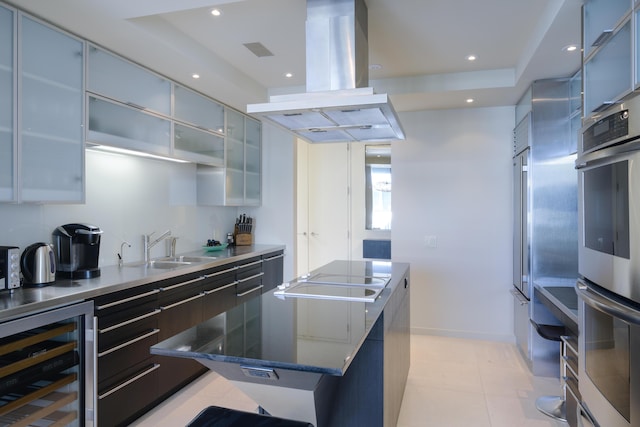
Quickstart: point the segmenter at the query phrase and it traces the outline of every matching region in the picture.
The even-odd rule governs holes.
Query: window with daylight
[[[365,151],[366,201],[365,199],[366,213],[366,230],[390,230],[392,214],[391,209],[391,145],[366,145]]]

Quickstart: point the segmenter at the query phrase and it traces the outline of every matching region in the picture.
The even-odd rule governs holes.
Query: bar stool
[[[271,416],[219,407],[215,406],[210,406],[201,411],[186,427],[245,427],[249,426],[254,427],[314,427],[310,423],[285,419]]]
[[[558,420],[567,422],[566,413],[565,397],[561,396],[539,396],[536,401],[536,408],[544,414]],[[566,334],[566,328],[563,326],[538,324],[532,320],[530,320],[539,335],[544,338],[550,340],[560,342],[562,341],[561,337]]]

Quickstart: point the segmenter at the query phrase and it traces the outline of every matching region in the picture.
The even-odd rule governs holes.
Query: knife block
[[[236,233],[234,239],[235,245],[238,246],[248,246],[252,245],[252,234],[248,233]]]
[[[249,246],[253,244],[253,237],[251,232],[244,231],[240,231],[238,227],[236,226],[234,230],[234,241],[236,246]]]

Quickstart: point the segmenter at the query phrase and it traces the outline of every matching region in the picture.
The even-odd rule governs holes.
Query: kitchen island
[[[316,426],[395,426],[397,421],[409,367],[409,265],[404,263],[365,261],[335,261],[311,273],[315,275],[368,278],[388,276],[388,282],[373,302],[365,302],[357,298],[306,297],[279,295],[277,290],[263,294],[151,347],[152,354],[194,359],[228,379],[257,402],[264,411],[278,417],[309,422]],[[292,287],[307,279],[301,278],[288,284]]]

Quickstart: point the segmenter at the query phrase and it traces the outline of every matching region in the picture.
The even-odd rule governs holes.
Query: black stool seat
[[[566,328],[563,326],[553,325],[539,324],[530,319],[538,334],[542,337],[549,340],[556,341],[560,342],[562,336],[566,335]]]
[[[310,423],[279,418],[275,417],[214,406],[210,406],[201,411],[199,415],[190,422],[187,427],[281,427],[314,427]]]

